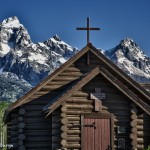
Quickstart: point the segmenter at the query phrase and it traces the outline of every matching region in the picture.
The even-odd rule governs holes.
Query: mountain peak
[[[11,17],[10,17],[4,20],[3,19],[2,26],[9,28],[13,28],[16,27],[17,28],[21,26],[21,25],[18,18],[15,16]]]
[[[128,38],[126,38],[122,40],[121,40],[120,44],[121,46],[126,48],[133,47],[139,47],[136,43],[135,41],[134,43],[134,40],[130,38],[126,37]]]
[[[60,37],[56,34],[56,35],[52,37],[57,41],[61,41]]]

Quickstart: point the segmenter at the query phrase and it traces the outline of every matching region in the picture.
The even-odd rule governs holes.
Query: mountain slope
[[[15,74],[20,78],[18,79],[23,79],[30,83],[33,86],[37,85],[37,84],[49,74],[51,73],[63,63],[75,54],[78,50],[78,49],[72,47],[67,44],[60,39],[57,35],[50,39],[46,41],[37,43],[36,44],[32,42],[28,33],[24,26],[20,23],[17,17],[12,17],[3,21],[0,28],[1,31],[0,36],[1,40],[0,45],[1,45],[0,50],[0,67],[2,72],[11,72]]]
[[[10,17],[2,22],[0,26],[0,75],[6,79],[8,78],[7,73],[12,74],[11,76],[14,76],[15,80],[25,81],[32,86],[36,85],[42,80],[50,74],[63,63],[71,57],[76,53],[78,52],[78,49],[72,47],[64,42],[56,35],[52,38],[43,42],[33,43],[31,40],[27,30],[25,28],[19,21],[17,17]],[[1,91],[3,91],[4,90],[2,86]],[[2,97],[2,100],[7,98]],[[27,84],[27,89],[29,89],[29,87]]]
[[[136,43],[131,39],[129,38],[125,38],[127,39],[122,40],[116,47],[110,50],[106,51],[105,50],[105,55],[111,60],[125,72],[134,79],[138,82],[143,83],[150,83],[150,58],[145,55],[144,53]]]

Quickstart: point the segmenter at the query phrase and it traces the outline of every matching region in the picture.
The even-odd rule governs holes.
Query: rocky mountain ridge
[[[50,74],[57,68],[76,53],[79,51],[78,49],[69,45],[61,40],[57,35],[43,42],[33,43],[27,30],[19,21],[17,17],[11,17],[4,20],[0,25],[0,84],[0,100],[5,100],[14,101],[23,95],[42,80]],[[139,82],[146,82],[150,83],[150,58],[146,56],[142,50],[139,47],[132,39],[126,38],[119,43],[114,49],[108,50],[103,53],[130,76]]]
[[[118,45],[110,50],[105,51],[105,55],[111,60],[125,72],[134,79],[138,82],[141,83],[150,83],[150,57],[146,56],[146,55],[140,48],[137,43],[135,43],[132,39],[128,38],[122,40]]]

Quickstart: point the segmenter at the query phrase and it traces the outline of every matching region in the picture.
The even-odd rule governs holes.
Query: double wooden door
[[[110,150],[112,149],[111,144],[111,119],[109,118],[104,118],[88,117],[83,117],[83,121],[82,138],[82,150]]]

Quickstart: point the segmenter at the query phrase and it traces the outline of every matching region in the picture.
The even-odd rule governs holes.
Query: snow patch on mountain
[[[12,78],[10,79],[13,80],[19,81],[19,80],[28,88],[26,89],[30,89],[31,86],[35,86],[62,64],[79,51],[78,49],[71,46],[64,42],[56,35],[53,37],[43,42],[34,43],[31,41],[30,36],[28,32],[24,26],[20,23],[17,17],[11,17],[9,18],[4,20],[0,25],[0,75],[6,79]]]

